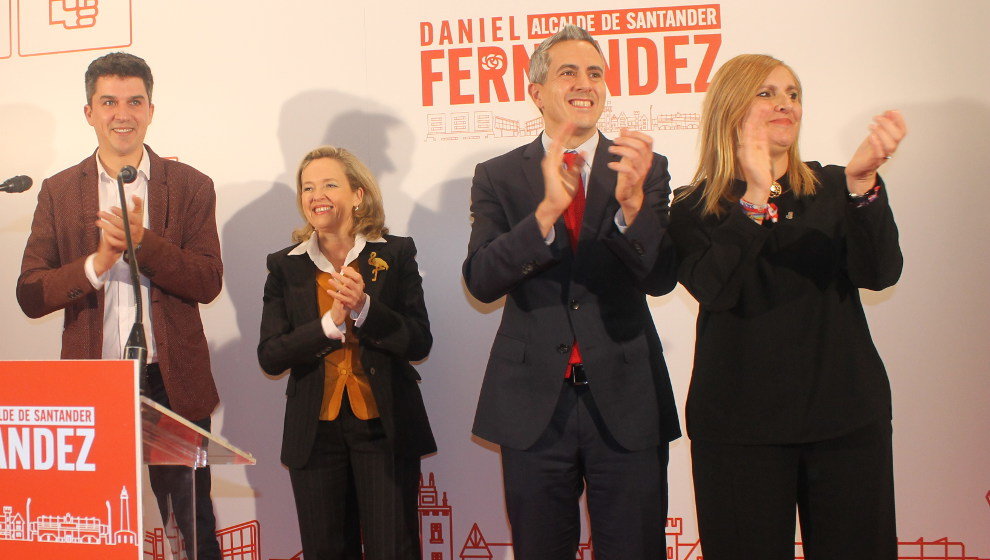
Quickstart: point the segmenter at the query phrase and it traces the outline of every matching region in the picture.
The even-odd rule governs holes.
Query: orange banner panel
[[[527,31],[530,39],[543,39],[552,35],[564,25],[573,24],[583,28],[593,35],[652,33],[693,30],[721,29],[721,16],[719,3],[718,4],[698,5],[573,12],[527,15]]]
[[[0,362],[0,489],[0,558],[62,558],[104,560],[141,558],[139,487],[140,449],[138,428],[137,372],[133,361],[69,361],[35,362]]]

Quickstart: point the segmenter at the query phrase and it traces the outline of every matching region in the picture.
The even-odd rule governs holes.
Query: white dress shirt
[[[121,256],[109,269],[98,277],[95,272],[95,253],[87,258],[84,269],[91,284],[95,289],[104,289],[103,359],[123,359],[124,347],[133,325],[136,311],[136,304],[129,266]],[[136,195],[142,199],[144,209],[142,226],[149,227],[148,197],[148,186],[150,179],[150,160],[146,149],[144,149],[135,182],[123,185],[130,219],[134,217],[132,196]],[[111,207],[120,207],[116,178],[110,176],[97,155],[99,205],[100,211],[111,212]],[[142,275],[139,277],[143,311],[143,323],[148,349],[148,362],[157,362],[157,349],[151,321],[150,280]]]

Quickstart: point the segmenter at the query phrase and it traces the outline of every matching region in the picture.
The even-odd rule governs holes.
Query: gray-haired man
[[[626,129],[612,142],[596,129],[605,101],[605,62],[597,43],[582,29],[568,25],[540,45],[531,60],[529,94],[544,116],[545,130],[535,141],[477,166],[472,187],[472,232],[462,274],[473,296],[486,303],[507,296],[501,324],[492,347],[475,420],[473,433],[501,446],[506,501],[516,560],[573,560],[580,538],[579,500],[586,487],[592,537],[597,560],[659,559],[665,556],[667,442],[679,436],[676,412],[659,339],[645,297],[670,292],[676,283],[674,248],[667,234],[669,189],[665,158],[653,153],[650,136]]]

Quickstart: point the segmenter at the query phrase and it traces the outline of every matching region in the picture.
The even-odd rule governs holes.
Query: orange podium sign
[[[62,558],[82,560],[140,559],[142,555],[141,507],[139,503],[141,452],[137,369],[133,361],[0,361],[0,558],[7,560]]]

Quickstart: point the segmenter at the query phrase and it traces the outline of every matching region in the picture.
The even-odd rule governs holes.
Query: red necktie
[[[572,201],[564,213],[564,219],[573,251],[577,253],[578,241],[585,208],[585,200],[584,185],[581,170],[578,172],[578,184]],[[569,378],[571,374],[571,369],[570,365],[583,363],[577,341],[574,339],[564,378]],[[563,161],[569,168],[575,164],[577,159],[577,153],[573,151],[566,151],[563,155]]]
[[[578,184],[573,198],[570,204],[564,213],[564,219],[571,243],[572,250],[576,253],[577,249],[579,236],[585,208],[585,199],[584,186],[582,175],[579,169],[578,180]],[[563,154],[563,161],[569,168],[575,165],[578,155],[576,152],[568,151]]]

